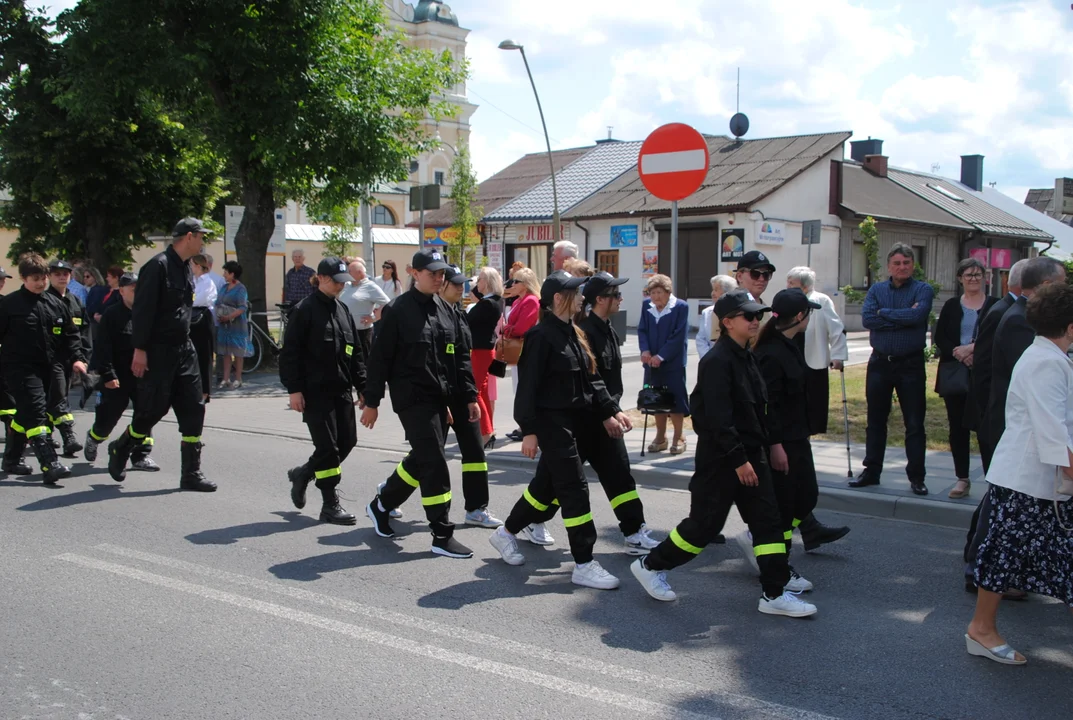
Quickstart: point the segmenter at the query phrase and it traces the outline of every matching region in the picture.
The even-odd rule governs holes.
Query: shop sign
[[[726,262],[736,262],[742,258],[744,254],[744,246],[745,232],[743,228],[721,229],[721,261]]]
[[[511,227],[511,238],[518,243],[550,243],[554,242],[553,235],[553,224],[543,224],[541,225],[515,226]],[[569,226],[562,224],[560,226],[560,239],[569,240]]]
[[[757,244],[776,245],[784,245],[786,234],[784,224],[779,222],[764,221],[760,223],[756,242]]]
[[[638,243],[638,225],[623,225],[621,226],[612,226],[610,230],[610,244],[612,248],[627,247],[637,247]]]

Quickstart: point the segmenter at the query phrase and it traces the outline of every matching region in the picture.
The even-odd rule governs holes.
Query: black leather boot
[[[9,475],[23,476],[30,475],[34,472],[31,467],[23,461],[23,456],[27,443],[26,436],[8,427],[6,434],[6,443],[3,457],[2,470]]]
[[[201,492],[214,492],[218,489],[216,484],[206,479],[201,471],[201,451],[204,445],[199,442],[181,442],[181,472],[180,489]]]
[[[319,520],[327,523],[343,525],[356,525],[356,517],[341,507],[339,501],[335,483],[329,486],[321,485],[318,481],[317,486],[321,490],[323,501],[323,505]]]
[[[129,426],[118,439],[108,445],[108,471],[113,480],[117,482],[123,482],[126,478],[126,467],[132,452],[138,445],[140,441],[131,436]]]
[[[850,532],[850,527],[830,527],[822,524],[811,513],[798,525],[801,533],[805,551],[810,552],[825,544],[837,541],[842,538]]]
[[[314,480],[314,472],[307,462],[306,464],[293,468],[288,471],[288,477],[292,485],[291,492],[291,499],[296,508],[301,509],[305,507],[306,503],[306,493],[308,484]]]
[[[75,458],[84,447],[78,440],[74,430],[73,423],[68,423],[64,422],[58,426],[63,443],[62,454],[64,458]]]
[[[40,464],[46,485],[55,485],[59,480],[71,476],[71,470],[59,462],[55,449],[47,436],[43,435],[37,435],[30,441],[33,451]]]

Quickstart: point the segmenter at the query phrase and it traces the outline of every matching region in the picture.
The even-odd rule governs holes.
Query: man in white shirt
[[[389,303],[390,299],[378,285],[367,277],[366,267],[363,259],[357,258],[349,264],[348,271],[354,281],[347,284],[338,299],[345,305],[353,317],[366,358],[371,347],[373,325],[379,318],[381,308]]]
[[[553,245],[552,257],[553,273],[562,270],[564,263],[569,259],[578,257],[579,249],[578,245],[566,240],[560,240]]]

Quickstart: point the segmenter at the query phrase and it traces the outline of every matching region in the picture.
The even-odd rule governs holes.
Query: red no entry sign
[[[690,126],[680,123],[671,123],[658,128],[650,134],[640,149],[638,163],[640,177],[646,189],[660,199],[673,202],[684,199],[700,188],[709,168],[709,155],[707,143],[701,134]]]

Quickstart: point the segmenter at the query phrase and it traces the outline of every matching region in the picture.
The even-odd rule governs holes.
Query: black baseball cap
[[[327,276],[331,277],[333,281],[343,283],[349,282],[353,280],[352,276],[347,272],[347,265],[345,261],[337,257],[325,257],[319,264],[317,270],[317,275]]]
[[[755,250],[745,253],[738,262],[737,269],[754,269],[769,268],[771,272],[775,272],[776,268],[767,257],[760,251]]]
[[[0,279],[7,279],[13,277],[7,273],[1,266],[0,269]]]
[[[821,305],[808,299],[800,288],[780,290],[774,297],[771,306],[774,317],[792,317],[808,309],[819,309]]]
[[[211,231],[206,228],[200,219],[188,217],[179,221],[175,226],[173,230],[172,236],[177,238],[184,236],[189,233],[201,233],[210,234]]]
[[[547,307],[551,307],[554,302],[554,294],[569,290],[574,290],[585,284],[589,278],[585,277],[575,277],[564,271],[561,270],[548,275],[541,287],[541,304]]]
[[[445,270],[450,267],[441,251],[433,248],[427,248],[416,252],[412,259],[411,265],[414,270],[427,270],[431,272],[436,272],[441,270]]]
[[[741,290],[726,293],[717,300],[714,306],[714,312],[721,319],[744,312],[769,312],[771,308],[753,300],[750,294]]]
[[[468,279],[461,271],[460,269],[455,266],[448,266],[444,276],[446,281],[458,285],[464,285]]]
[[[584,286],[583,295],[586,302],[590,304],[594,304],[597,298],[609,288],[619,286],[628,282],[628,278],[617,278],[609,273],[601,271],[586,279],[587,281]]]
[[[67,262],[61,259],[57,259],[52,261],[49,265],[49,271],[51,272],[59,270],[65,270],[73,273],[73,266]]]
[[[137,273],[128,272],[123,274],[118,281],[118,287],[125,287],[138,284],[138,277]]]

